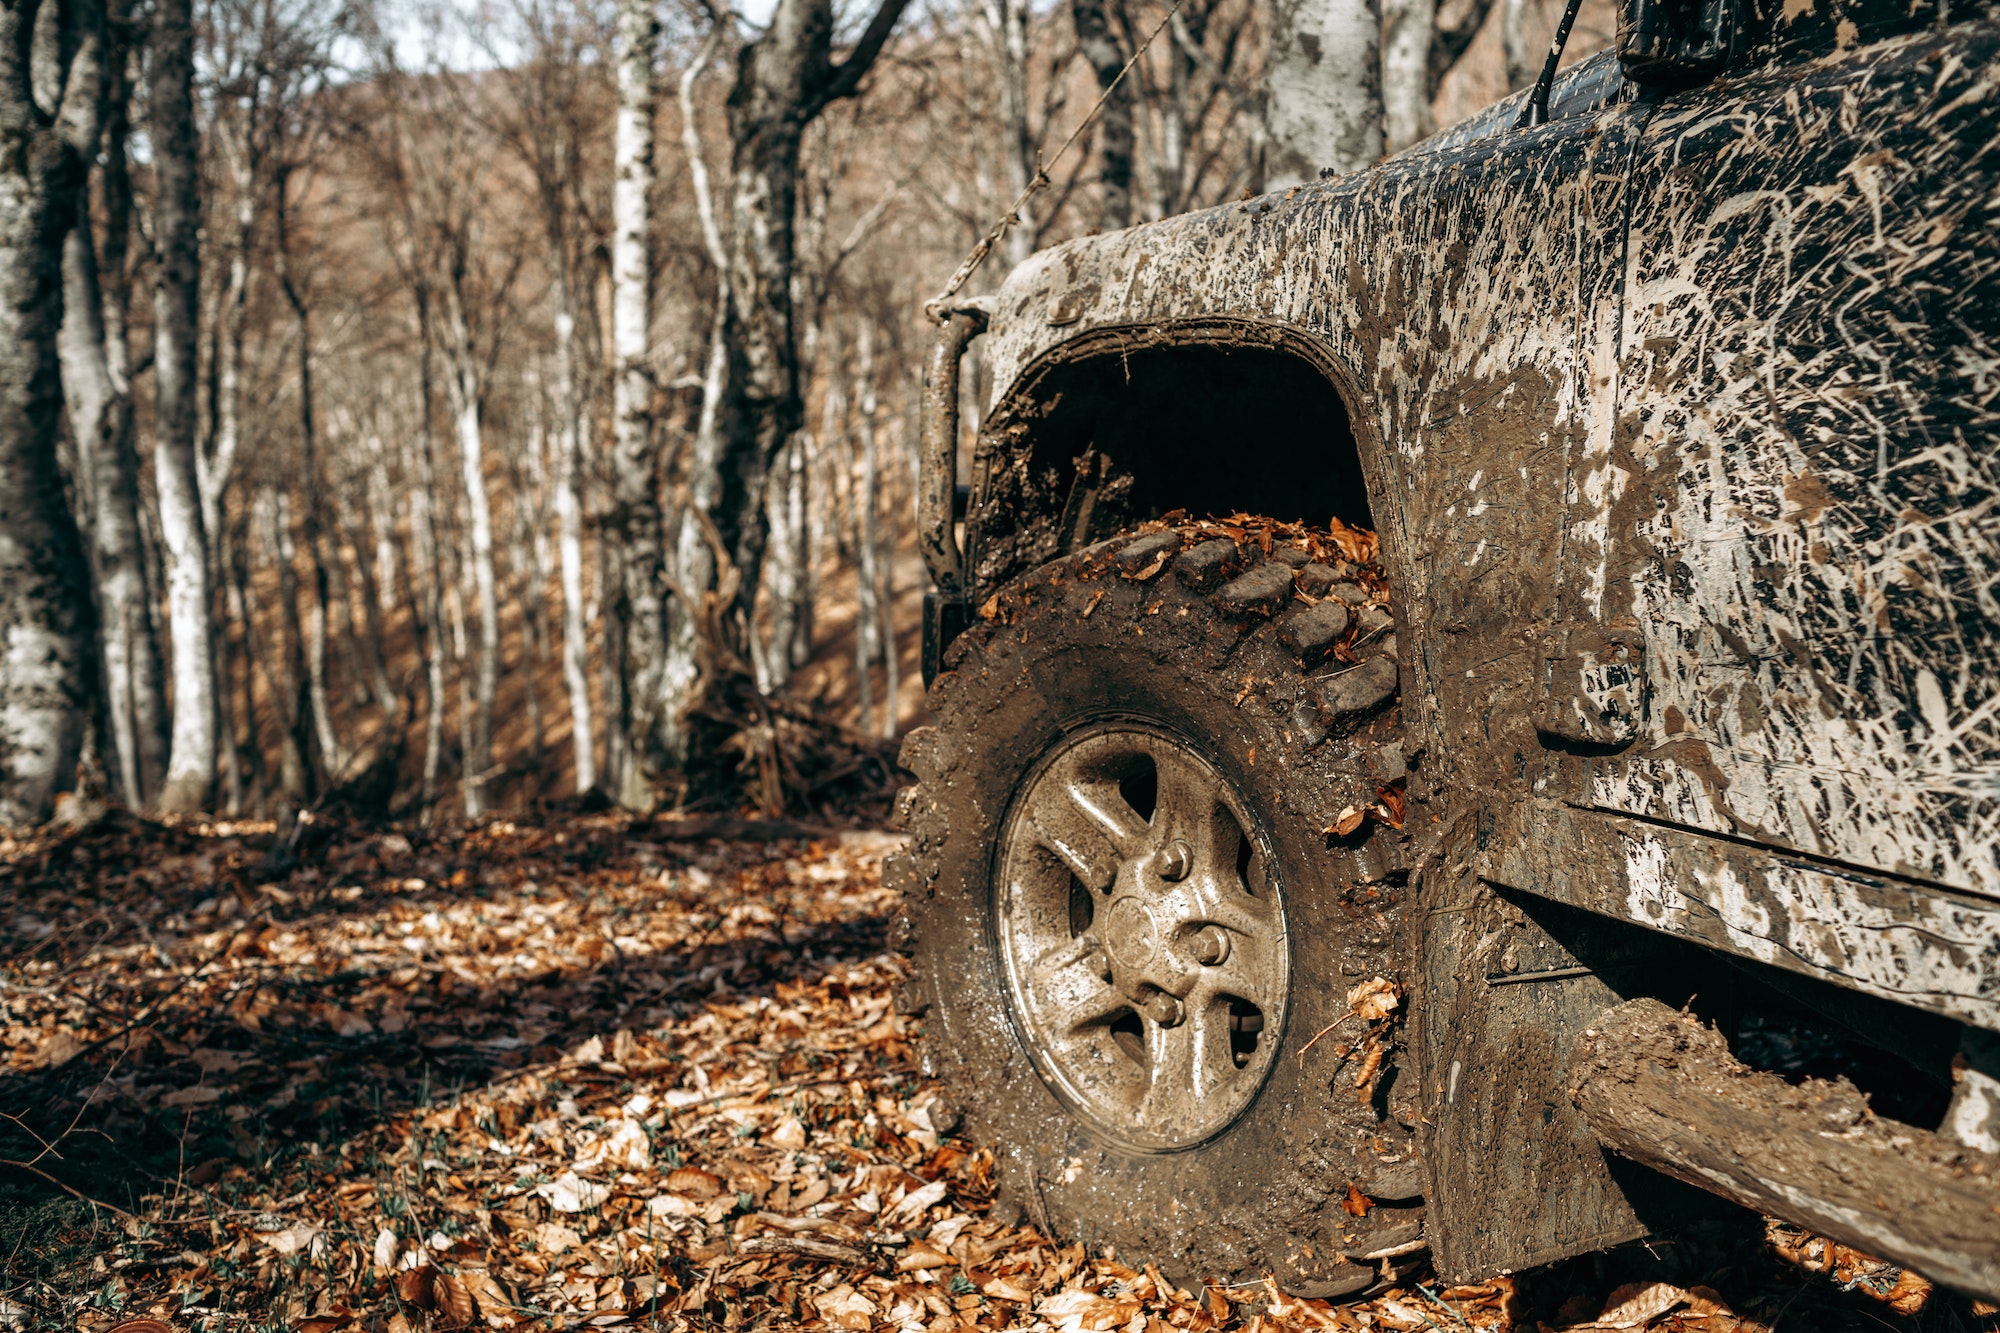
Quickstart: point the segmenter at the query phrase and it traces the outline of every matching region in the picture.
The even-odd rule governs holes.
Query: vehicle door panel
[[[1635,165],[1626,311],[1616,353],[1616,430],[1604,487],[1606,547],[1597,557],[1598,620],[1642,627],[1643,719],[1629,749],[1582,758],[1558,785],[1567,800],[2000,896],[2000,457],[2000,199],[1995,193],[2000,41],[1989,24],[1898,39],[1798,66],[1776,67],[1669,101],[1648,127]]]

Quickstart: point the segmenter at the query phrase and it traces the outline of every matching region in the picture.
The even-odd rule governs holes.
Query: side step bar
[[[2000,1299],[2000,1159],[1915,1128],[1875,1117],[1852,1084],[1811,1079],[1796,1085],[1736,1061],[1719,1033],[1657,1001],[1641,999],[1607,1009],[1577,1041],[1570,1061],[1571,1096],[1604,1146],[1632,1160],[1766,1214],[1773,1215],[1916,1270],[1934,1281],[1989,1299]]]

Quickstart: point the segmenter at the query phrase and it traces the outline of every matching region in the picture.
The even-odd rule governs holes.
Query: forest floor
[[[961,1138],[917,1070],[914,1025],[891,1002],[906,965],[883,945],[892,903],[880,880],[895,834],[643,821],[571,814],[429,832],[316,825],[297,847],[275,849],[269,825],[164,827],[113,814],[90,828],[0,844],[0,1326],[97,1332],[148,1318],[188,1333],[244,1328],[401,1333],[450,1328],[1023,1329],[1152,1333],[1296,1329],[1958,1330],[1986,1327],[1967,1304],[1838,1249],[1749,1218],[1488,1284],[1447,1289],[1420,1277],[1358,1305],[1295,1300],[1267,1283],[1189,1288],[992,1216],[994,1156]]]

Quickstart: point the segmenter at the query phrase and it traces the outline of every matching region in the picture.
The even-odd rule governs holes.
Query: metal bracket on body
[[[917,501],[920,551],[936,590],[926,593],[922,663],[926,687],[934,679],[945,647],[967,621],[965,560],[955,535],[955,503],[962,357],[967,347],[988,325],[988,314],[978,304],[966,303],[947,311],[925,376],[921,449]]]
[[[1616,630],[1596,625],[1573,625],[1556,630],[1546,652],[1545,702],[1535,725],[1545,741],[1599,747],[1612,752],[1627,747],[1642,734],[1648,700],[1642,638],[1633,624]]]

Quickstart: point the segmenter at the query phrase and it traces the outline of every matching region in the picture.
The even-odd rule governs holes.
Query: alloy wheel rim
[[[1199,1145],[1224,1130],[1247,1110],[1274,1064],[1291,986],[1285,900],[1268,849],[1239,795],[1216,767],[1182,739],[1136,724],[1111,724],[1067,737],[1039,764],[1021,790],[1003,831],[994,887],[996,924],[1012,1016],[1039,1073],[1063,1101],[1107,1138],[1136,1151],[1170,1151]]]

